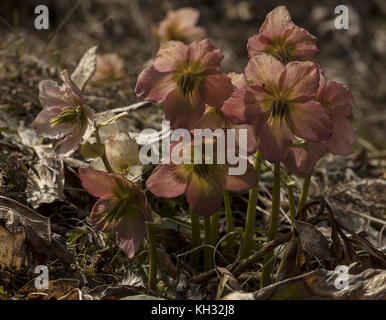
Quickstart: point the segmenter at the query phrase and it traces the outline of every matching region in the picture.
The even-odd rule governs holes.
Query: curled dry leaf
[[[96,56],[97,46],[94,46],[89,49],[88,49],[79,62],[76,68],[72,74],[71,73],[71,78],[73,82],[77,85],[77,87],[81,90],[83,89],[90,78],[92,77],[96,70],[96,60],[97,60]]]
[[[305,222],[295,220],[295,229],[299,234],[301,242],[301,245],[304,251],[310,255],[321,259],[329,261],[334,260],[330,253],[329,248],[329,243],[328,241],[319,230],[317,230],[315,226]]]
[[[251,295],[257,300],[271,300],[294,299],[338,300],[382,300],[386,299],[386,271],[379,269],[368,269],[359,274],[353,275],[349,275],[348,287],[339,291],[335,285],[337,278],[341,273],[334,271],[329,271],[324,269],[320,269],[292,278],[271,285],[253,293],[234,292],[223,298],[223,300],[229,300],[233,299],[244,300],[251,300]]]

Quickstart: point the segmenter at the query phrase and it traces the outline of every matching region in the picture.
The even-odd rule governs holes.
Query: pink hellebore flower
[[[258,53],[265,52],[274,56],[280,60],[285,64],[291,61],[297,60],[301,61],[312,60],[314,56],[318,51],[316,44],[316,38],[304,29],[297,26],[292,22],[291,17],[285,6],[278,6],[268,14],[263,24],[260,29],[258,34],[249,38],[247,47],[250,57]]]
[[[229,77],[221,73],[220,68],[220,63],[223,57],[219,49],[215,49],[208,40],[203,40],[199,42],[193,42],[189,46],[177,41],[173,41],[163,42],[153,62],[152,66],[146,69],[139,75],[135,90],[139,98],[160,103],[164,103],[164,107],[166,119],[170,120],[172,129],[183,128],[188,129],[192,129],[197,121],[201,118],[204,112],[206,104],[212,106],[217,109],[221,107],[224,101],[229,98],[234,88]]]
[[[258,148],[257,142],[256,142],[254,126],[246,124],[238,125],[234,124],[225,117],[220,109],[216,109],[208,105],[204,114],[200,120],[196,123],[195,128],[202,129],[207,129],[216,130],[217,128],[230,129],[234,129],[236,137],[236,145],[239,146],[239,129],[247,129],[247,153],[250,154],[254,153]],[[237,74],[233,72],[228,74],[231,79],[233,85],[237,88],[244,88],[247,84],[243,74]]]
[[[36,117],[32,125],[38,134],[48,138],[57,139],[65,138],[60,143],[58,151],[59,158],[63,158],[70,155],[76,151],[82,140],[90,137],[94,130],[94,111],[87,106],[81,92],[72,81],[67,71],[65,70],[61,72],[61,77],[64,83],[64,88],[59,87],[56,82],[49,80],[44,80],[39,83],[39,98],[44,108]]]
[[[90,217],[91,224],[96,230],[109,233],[116,232],[116,237],[118,245],[126,254],[130,258],[132,258],[142,242],[145,232],[145,221],[152,221],[152,219],[145,194],[139,188],[139,187],[119,174],[110,174],[92,169],[88,168],[81,168],[78,170],[81,181],[83,187],[92,195],[99,198],[92,210]]]
[[[102,83],[110,81],[119,80],[124,78],[125,74],[123,70],[124,66],[123,60],[115,53],[109,53],[102,55],[97,54],[97,59],[96,70],[92,78],[91,77],[92,82],[97,83]]]
[[[316,98],[316,100],[320,102],[332,121],[333,127],[333,133],[329,139],[320,143],[306,143],[306,148],[290,148],[286,157],[283,162],[292,173],[303,175],[310,174],[317,162],[321,158],[329,151],[334,154],[346,156],[350,154],[354,151],[354,131],[347,117],[351,115],[352,109],[352,96],[350,90],[342,84],[335,81],[326,81],[322,72],[320,72],[320,83]]]
[[[256,172],[251,164],[247,163],[247,171],[242,175],[228,175],[229,164],[220,164],[216,163],[216,154],[212,164],[207,163],[205,153],[203,156],[202,164],[194,164],[194,159],[198,157],[192,151],[192,164],[185,163],[175,164],[169,158],[170,164],[164,163],[159,164],[146,182],[146,186],[152,193],[158,197],[172,198],[185,193],[191,212],[197,213],[198,215],[207,217],[212,215],[221,207],[224,189],[234,191],[241,191],[251,189],[257,182]],[[190,144],[184,146],[178,151],[182,152],[186,148],[193,148],[195,141]],[[214,151],[217,149],[215,143],[205,140],[202,146],[203,151],[207,143],[213,143]],[[176,148],[177,144],[172,149]]]
[[[319,81],[319,72],[317,66],[310,61],[302,62],[294,61],[285,65],[275,58],[265,53],[261,53],[252,57],[245,70],[245,76],[248,84],[246,88],[237,89],[224,104],[222,111],[228,119],[237,124],[255,124],[259,147],[265,159],[273,163],[281,161],[284,157],[288,147],[292,142],[295,135],[308,141],[313,142],[325,141],[332,135],[332,123],[321,104],[314,99],[318,89]]]
[[[181,8],[175,11],[168,11],[165,19],[160,22],[159,27],[154,29],[155,36],[159,42],[172,40],[181,41],[187,44],[195,40],[203,40],[206,36],[206,32],[204,28],[196,26],[198,20],[200,16],[200,12],[196,9],[188,7],[186,8]]]

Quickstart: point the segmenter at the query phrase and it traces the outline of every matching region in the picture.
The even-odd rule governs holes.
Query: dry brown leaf
[[[25,259],[25,251],[24,246],[26,235],[24,228],[20,226],[18,227],[12,227],[10,231],[0,225],[0,265],[5,266],[11,269],[20,270],[21,267]]]

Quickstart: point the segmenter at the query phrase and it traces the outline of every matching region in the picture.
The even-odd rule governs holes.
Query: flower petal
[[[342,116],[333,116],[331,118],[333,125],[333,133],[326,143],[322,143],[334,154],[342,155],[346,156],[350,154],[354,151],[354,131],[349,121],[346,117]]]
[[[316,53],[319,51],[316,45],[316,38],[304,29],[294,25],[286,30],[284,37],[288,42],[294,45],[294,55],[296,58],[296,60],[303,61],[312,60]]]
[[[257,86],[263,88],[269,92],[273,91],[279,84],[279,80],[281,75],[285,69],[283,64],[279,60],[272,56],[265,53],[261,53],[253,56],[250,60],[245,70],[245,77],[248,84],[253,86]]]
[[[257,118],[261,116],[264,112],[259,101],[263,98],[264,92],[245,88],[235,90],[232,95],[225,103],[221,109],[221,110],[225,117],[235,124],[254,124]]]
[[[247,171],[242,175],[226,175],[226,180],[225,189],[238,192],[250,189],[254,187],[256,185],[257,181],[257,176],[256,171],[252,165],[248,162],[247,165]]]
[[[332,122],[324,110],[319,102],[312,100],[305,103],[298,103],[294,104],[293,108],[290,113],[289,118],[289,123],[290,127],[294,134],[308,141],[313,142],[318,142],[325,141],[331,136],[333,128]]]
[[[152,193],[158,197],[172,198],[180,195],[184,193],[187,185],[187,175],[182,171],[182,166],[171,164],[159,164],[150,176],[146,182],[146,186]]]
[[[191,178],[188,184],[186,191],[186,196],[189,206],[190,211],[202,216],[208,217],[215,213],[221,207],[222,203],[223,195],[223,191],[225,183],[225,177],[221,178],[219,177],[216,179],[211,178],[207,180],[203,178],[196,174],[192,174]]]
[[[199,62],[202,70],[207,72],[212,71],[220,71],[220,64],[224,56],[219,49],[215,49],[208,39],[199,41],[195,41],[190,44],[188,49],[188,53],[190,62]]]
[[[136,85],[135,90],[137,97],[143,100],[148,100],[160,103],[164,102],[164,101],[170,92],[177,87],[176,83],[173,79],[173,72],[159,72],[152,66],[142,71],[138,78]]]
[[[166,41],[162,42],[159,50],[153,61],[153,68],[160,72],[166,72],[175,71],[179,63],[187,60],[188,46],[183,43],[179,41]]]
[[[166,119],[170,121],[171,128],[173,129],[184,128],[189,130],[193,128],[196,123],[200,120],[205,111],[205,104],[201,97],[200,91],[197,89],[193,91],[192,95],[185,95],[181,92],[179,88],[176,88],[168,95],[164,103],[164,107],[165,115]]]
[[[327,148],[323,144],[319,143],[308,143],[309,150],[307,151],[301,148],[290,147],[286,156],[283,162],[284,164],[291,173],[301,175],[306,175],[310,174],[316,165],[318,160],[324,156],[327,152]]]
[[[279,6],[267,14],[266,18],[259,31],[265,38],[272,39],[278,36],[283,35],[286,30],[295,24],[292,22],[290,14],[285,6]]]
[[[340,83],[335,81],[327,81],[324,86],[321,87],[318,92],[317,99],[323,106],[329,114],[334,115],[338,115],[347,117],[351,114],[352,110],[352,95],[350,91],[347,87]]]
[[[47,107],[42,110],[36,117],[32,125],[38,134],[47,137],[54,139],[58,139],[68,134],[71,130],[71,123],[61,123],[53,127],[52,127],[50,123],[50,119],[54,118],[58,115],[65,110],[72,109],[68,106],[60,107],[54,106],[50,106],[52,107]]]
[[[126,254],[129,258],[133,257],[140,246],[143,240],[145,232],[145,220],[143,216],[140,212],[131,212],[130,215],[126,215],[122,217],[115,227],[116,234],[116,238],[118,245]]]
[[[61,78],[65,85],[65,89],[67,96],[71,101],[73,106],[81,104],[85,104],[85,101],[82,94],[80,90],[75,84],[72,80],[67,70],[63,70],[61,73]]]
[[[203,86],[201,89],[201,93],[204,100],[207,104],[216,108],[220,108],[223,105],[224,101],[228,99],[231,95],[235,88],[232,84],[231,80],[228,76],[221,74],[213,74],[205,77],[205,81]]]
[[[286,91],[287,99],[298,102],[304,102],[315,97],[319,86],[319,71],[317,66],[313,62],[307,61],[301,62],[297,61],[293,61],[286,65],[285,71],[283,73],[280,78],[280,87],[285,93]]]
[[[96,197],[113,197],[113,188],[115,184],[113,176],[105,172],[96,170],[89,168],[79,168],[78,171],[83,188],[87,190],[90,194]]]
[[[112,223],[109,224],[105,226],[104,222],[100,220],[104,217],[104,214],[108,209],[112,207],[114,203],[114,199],[112,198],[100,198],[94,205],[91,212],[90,217],[90,222],[94,229],[98,231],[108,233],[112,232],[114,228]]]
[[[231,72],[226,75],[229,77],[230,77],[233,85],[234,86],[237,88],[242,88],[247,86],[247,81],[246,83],[245,75],[243,74],[238,74],[234,72]]]
[[[293,135],[285,119],[281,122],[278,118],[272,121],[268,121],[265,117],[260,117],[256,125],[256,133],[259,140],[259,147],[265,159],[273,163],[281,161],[284,157],[287,151],[288,147],[291,143],[293,139]]]
[[[51,80],[41,80],[38,85],[39,89],[39,99],[41,103],[44,107],[64,107],[69,106],[69,102],[66,99],[64,90],[61,89],[57,84],[57,83]]]

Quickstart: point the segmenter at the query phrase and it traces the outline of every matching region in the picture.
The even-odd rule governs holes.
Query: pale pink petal
[[[215,213],[220,208],[222,204],[223,194],[223,190],[225,183],[225,177],[214,179],[209,178],[209,180],[204,179],[196,174],[192,174],[191,178],[188,184],[186,191],[186,196],[189,206],[190,211],[202,216],[208,217]]]
[[[263,88],[269,92],[272,93],[273,90],[278,87],[281,74],[283,73],[285,69],[283,64],[279,60],[272,56],[265,53],[261,53],[253,56],[250,60],[245,70],[245,77],[248,84],[253,86],[257,86]]]
[[[181,29],[181,31],[180,31],[182,36],[190,41],[197,41],[201,40],[205,38],[207,34],[205,28],[197,26],[193,27],[192,27]]]
[[[166,119],[170,121],[171,127],[173,129],[184,128],[189,130],[193,128],[196,123],[200,120],[205,111],[205,104],[198,89],[195,89],[191,95],[184,95],[179,88],[176,88],[168,95],[164,103],[164,107],[165,115]]]
[[[284,164],[291,173],[301,175],[305,175],[310,174],[316,165],[318,160],[324,156],[327,152],[327,148],[323,144],[319,143],[308,143],[309,150],[307,151],[302,148],[298,147],[290,147],[286,156],[283,162]]]
[[[294,52],[293,54],[296,58],[296,60],[303,61],[312,60],[316,53],[319,51],[316,45],[316,38],[304,29],[297,26],[292,26],[286,30],[284,36],[285,40],[294,45]]]
[[[225,101],[221,110],[225,117],[235,124],[254,124],[257,118],[264,114],[264,111],[259,101],[263,99],[265,92],[261,90],[260,91],[243,88],[241,89],[237,89],[227,101]]]
[[[195,41],[190,44],[188,49],[189,61],[192,62],[199,62],[201,67],[202,71],[210,72],[219,71],[220,69],[220,64],[224,56],[219,49],[215,49],[213,45],[211,44],[209,40],[205,39],[200,41]]]
[[[188,50],[188,46],[183,43],[179,41],[165,41],[162,42],[159,50],[153,61],[153,68],[158,71],[162,72],[166,72],[175,71],[178,65],[182,62],[186,61],[188,57],[187,54]]]
[[[322,107],[320,103],[314,100],[311,100],[305,103],[298,103],[294,104],[293,108],[290,113],[289,118],[289,125],[294,134],[308,141],[313,142],[317,142],[326,141],[331,136],[333,128],[332,122]]]
[[[329,138],[327,142],[323,143],[333,154],[343,155],[345,156],[351,154],[354,150],[354,131],[349,121],[346,117],[342,116],[333,116],[331,118],[333,125],[333,135]]]
[[[268,13],[264,22],[259,31],[260,34],[265,38],[272,39],[279,36],[283,35],[286,30],[294,25],[291,19],[291,17],[286,7],[284,6],[279,6],[275,8],[275,9]]]
[[[130,259],[134,256],[136,252],[139,248],[143,240],[145,233],[145,220],[143,216],[140,212],[135,212],[133,211],[121,218],[117,224],[115,228],[116,234],[116,238],[118,245],[126,254]]]
[[[152,173],[146,182],[146,186],[152,193],[158,197],[171,198],[178,196],[184,193],[187,185],[187,175],[182,171],[182,166],[171,164],[159,164],[156,168]]]
[[[283,73],[280,78],[280,86],[283,92],[285,92],[287,96],[287,99],[298,102],[304,102],[310,99],[315,97],[319,86],[319,71],[317,65],[312,62],[308,61],[301,62],[297,61],[293,61],[286,65],[285,71]]]
[[[189,28],[193,26],[198,22],[200,15],[200,14],[199,10],[189,7],[185,7],[187,8],[181,8],[175,11],[176,20],[177,20],[180,29]]]
[[[256,185],[257,181],[257,176],[256,171],[252,165],[248,162],[247,165],[247,171],[242,175],[226,175],[226,180],[225,189],[238,192],[250,189],[254,187]]]
[[[321,87],[318,93],[317,100],[320,101],[323,106],[329,114],[338,116],[344,116],[346,117],[350,115],[352,111],[352,95],[350,91],[347,87],[340,83],[335,81],[327,81],[324,86]]]
[[[105,222],[101,220],[104,218],[106,212],[114,206],[114,201],[117,199],[111,198],[100,198],[94,205],[91,212],[90,217],[90,223],[93,227],[95,230],[107,233],[113,232],[114,227],[112,223],[106,225]]]
[[[231,80],[228,76],[221,74],[213,74],[205,77],[204,85],[200,88],[202,96],[206,104],[207,104],[216,108],[220,108],[223,105],[224,101],[228,99],[231,95],[235,88],[232,84]]]
[[[145,100],[153,101],[159,103],[164,102],[169,93],[174,89],[177,88],[176,82],[174,80],[174,74],[171,72],[160,72],[153,68],[155,67],[150,67],[142,71],[142,72],[138,77],[137,83],[135,89],[136,94],[138,98]]]
[[[253,57],[256,54],[258,54],[264,51],[267,46],[268,44],[269,46],[270,39],[263,37],[259,34],[256,34],[249,38],[247,43],[247,47],[249,58]]]
[[[58,115],[65,110],[73,109],[68,106],[60,107],[54,106],[50,106],[52,107],[47,107],[42,110],[36,117],[32,125],[38,134],[46,137],[54,139],[58,139],[68,134],[71,130],[71,123],[61,123],[52,127],[50,123],[50,119],[54,118]]]
[[[69,102],[66,99],[64,90],[61,89],[57,84],[57,83],[51,80],[41,80],[38,85],[39,89],[39,99],[41,103],[44,107],[64,107],[69,106]]]
[[[115,184],[113,176],[105,172],[96,170],[89,168],[79,168],[78,171],[83,188],[87,190],[87,192],[96,197],[111,197],[114,195],[113,190]]]
[[[65,89],[67,96],[71,101],[73,105],[77,105],[86,103],[81,92],[79,88],[75,85],[71,79],[70,75],[69,75],[67,70],[63,70],[61,73],[61,77],[65,85]]]
[[[233,85],[234,86],[237,88],[243,88],[247,86],[247,81],[246,83],[245,75],[243,74],[238,74],[234,72],[230,72],[232,73],[228,73],[227,76],[230,77]]]
[[[260,117],[256,124],[256,132],[258,139],[259,143],[259,147],[265,159],[273,163],[281,161],[284,157],[287,151],[288,147],[292,142],[293,138],[293,135],[285,119],[281,121],[277,118],[272,121],[266,117]]]

